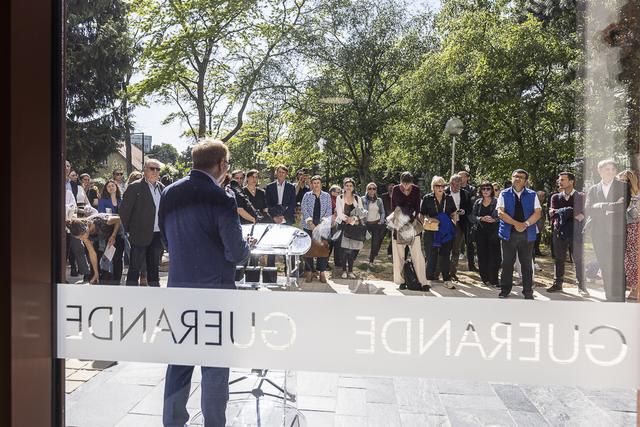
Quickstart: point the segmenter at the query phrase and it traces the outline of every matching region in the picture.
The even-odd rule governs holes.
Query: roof
[[[131,144],[132,165],[135,170],[142,171],[143,168],[142,153],[141,149],[138,146]],[[124,141],[119,141],[117,150],[120,155],[126,160],[126,147]],[[149,157],[145,156],[147,158]]]

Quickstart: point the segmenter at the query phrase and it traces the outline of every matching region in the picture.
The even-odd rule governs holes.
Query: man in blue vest
[[[499,236],[501,240],[502,254],[503,259],[502,263],[501,286],[500,298],[506,298],[510,295],[513,285],[513,270],[517,255],[521,265],[523,293],[525,299],[533,299],[533,249],[536,238],[536,223],[541,215],[541,206],[535,191],[526,188],[529,174],[524,169],[516,169],[512,174],[512,186],[501,192],[497,203],[497,209],[500,220],[499,227]]]
[[[249,254],[249,247],[242,234],[234,194],[220,186],[229,168],[229,155],[227,147],[221,141],[211,140],[198,143],[192,150],[193,168],[188,176],[167,187],[162,194],[159,211],[159,224],[162,235],[167,243],[171,259],[169,271],[168,287],[219,288],[233,289],[236,265],[242,264]],[[189,398],[193,366],[169,365],[167,369],[164,394],[163,423],[165,427],[183,426],[190,420],[186,407]],[[229,393],[228,381],[229,368],[202,366],[202,411],[206,426],[225,426],[225,411]]]

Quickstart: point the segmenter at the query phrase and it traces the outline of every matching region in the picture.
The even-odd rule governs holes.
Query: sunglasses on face
[[[441,184],[438,184],[434,185],[434,188],[444,188],[445,186]]]
[[[123,176],[123,173],[121,172],[117,172],[113,174],[116,176]]]
[[[493,189],[490,187],[484,187],[480,190],[485,191],[490,191]]]
[[[148,167],[147,169],[150,171],[154,171],[159,172],[160,170],[160,168],[158,167]]]
[[[370,187],[371,188],[367,188],[367,190],[376,190],[376,188]]]

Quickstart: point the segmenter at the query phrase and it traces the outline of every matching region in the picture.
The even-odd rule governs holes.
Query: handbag
[[[426,217],[424,222],[423,223],[423,228],[425,231],[429,231],[436,232],[439,230],[439,226],[440,220],[436,218]]]
[[[367,229],[365,225],[361,224],[356,224],[352,225],[348,224],[344,224],[343,229],[344,237],[354,240],[364,242],[366,239],[366,235]]]
[[[428,217],[428,215],[423,223],[423,227],[424,231],[428,231],[437,232],[439,229],[440,220],[436,218]],[[446,212],[446,194],[444,197],[444,201],[443,212]],[[436,205],[436,213],[437,211],[437,203]]]
[[[304,254],[304,257],[309,258],[325,258],[329,256],[330,249],[328,241],[324,239],[319,240],[312,239],[311,246],[307,253]]]

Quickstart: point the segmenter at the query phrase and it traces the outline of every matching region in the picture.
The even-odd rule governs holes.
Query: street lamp
[[[462,120],[454,116],[448,120],[445,126],[445,131],[448,135],[452,137],[452,146],[451,169],[451,175],[455,175],[455,154],[456,136],[458,136],[463,132],[464,126]]]

